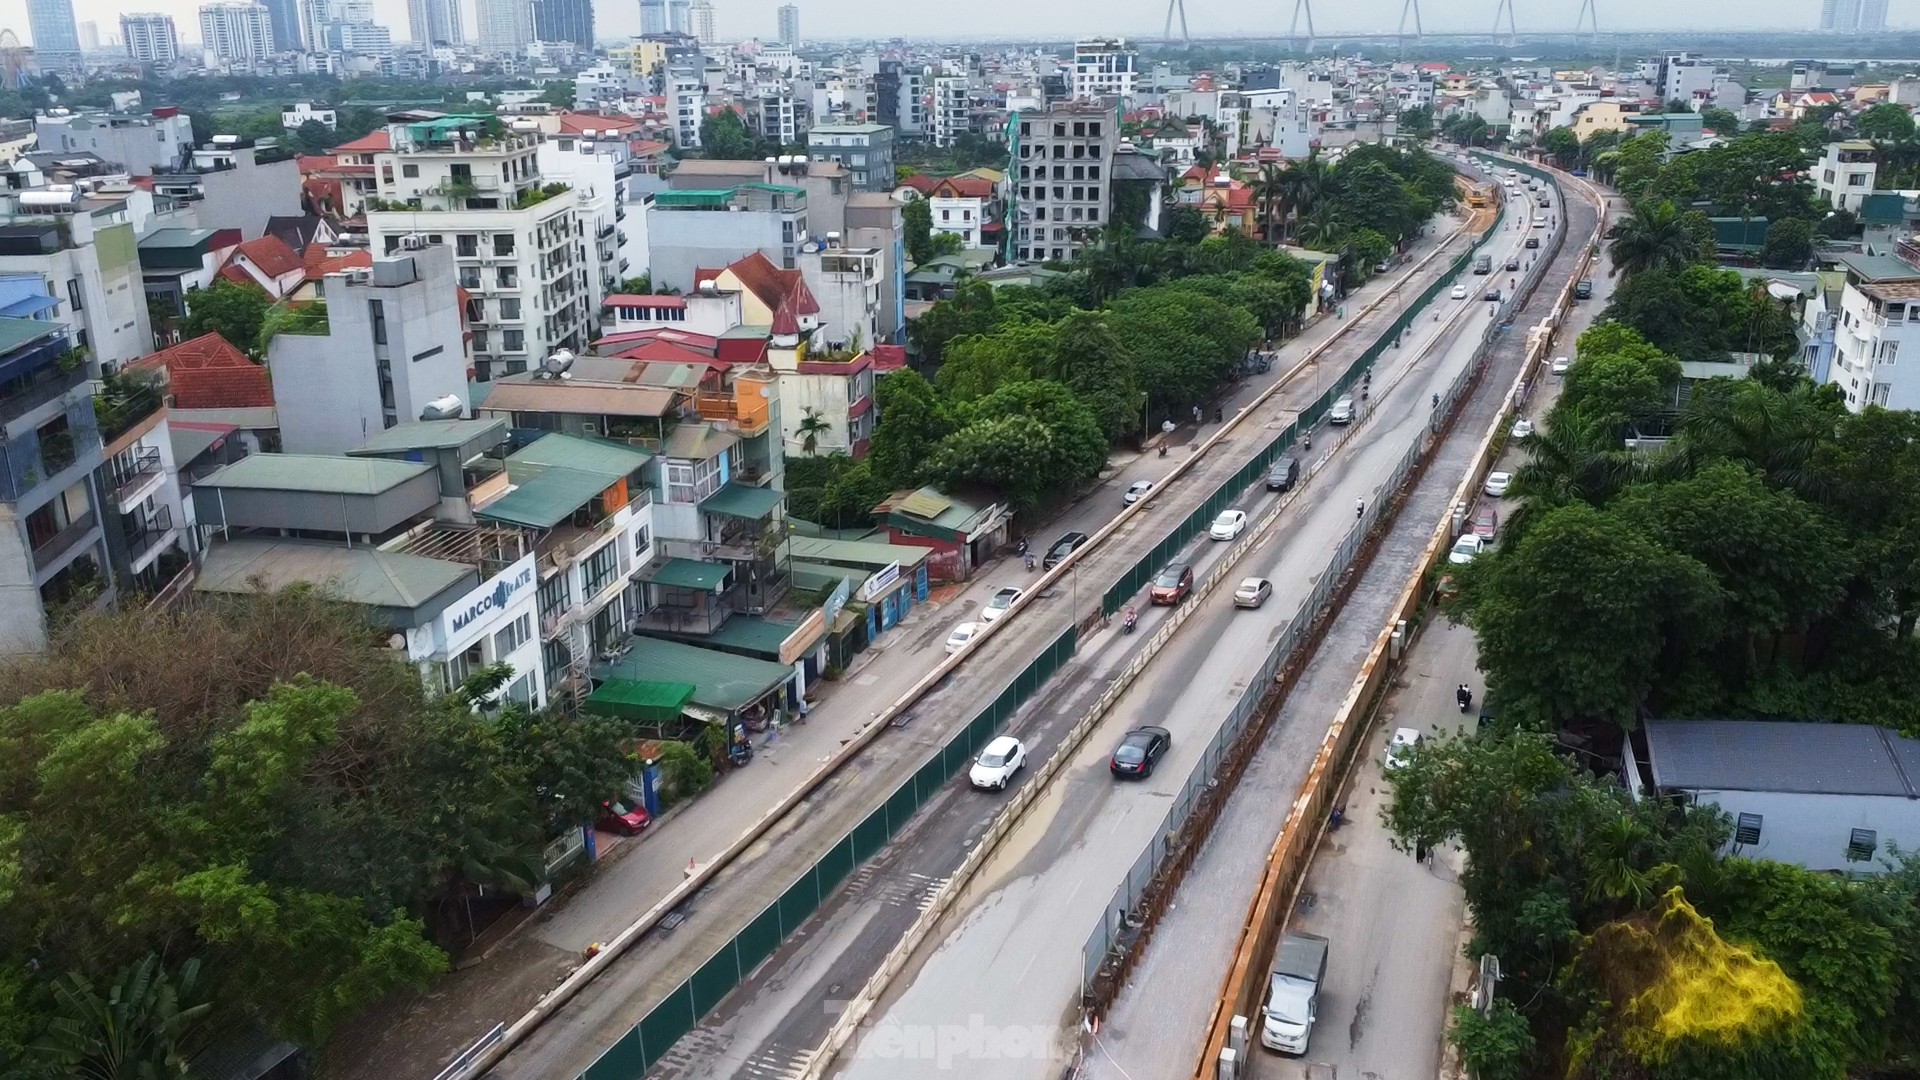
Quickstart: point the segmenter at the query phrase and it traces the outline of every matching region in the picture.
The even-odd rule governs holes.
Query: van
[[[1266,489],[1273,492],[1283,492],[1291,489],[1297,481],[1300,471],[1300,464],[1297,458],[1287,457],[1275,463],[1270,470],[1266,479]]]
[[[1354,403],[1351,396],[1343,396],[1334,402],[1329,411],[1328,418],[1329,423],[1335,425],[1342,425],[1349,424],[1354,416]]]
[[[1476,259],[1473,268],[1473,272],[1477,275],[1484,275],[1492,272],[1492,265],[1491,256],[1487,254],[1479,254]]]
[[[1318,935],[1296,932],[1287,934],[1279,944],[1269,978],[1268,993],[1262,1009],[1260,1039],[1263,1046],[1281,1053],[1298,1056],[1307,1052],[1312,1027],[1317,1017],[1319,991],[1325,979],[1329,946],[1328,939]]]

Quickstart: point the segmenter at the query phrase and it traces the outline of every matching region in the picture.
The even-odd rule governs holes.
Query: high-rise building
[[[669,32],[667,4],[667,0],[640,0],[641,30],[642,35],[660,35]]]
[[[248,2],[224,2],[201,6],[199,10],[202,44],[222,61],[231,61],[267,57],[276,53],[268,9],[263,4]]]
[[[668,28],[671,33],[686,35],[691,35],[691,23],[690,0],[667,0],[668,16]]]
[[[1885,31],[1888,0],[1861,0],[1859,18],[1856,31],[1862,33],[1881,33]]]
[[[1009,176],[1013,197],[1008,202],[1008,224],[1013,233],[1012,258],[1018,262],[1070,261],[1083,246],[1096,242],[1107,221],[1114,159],[1119,144],[1120,110],[1111,99],[1100,103],[1073,101],[1014,113],[1009,128],[1013,136]]]
[[[179,58],[180,50],[177,31],[172,16],[161,13],[132,13],[120,15],[121,33],[127,55],[132,59],[146,63],[167,64]]]
[[[799,9],[797,5],[789,3],[778,7],[778,27],[779,41],[790,46],[799,45]]]
[[[701,45],[711,45],[717,42],[715,30],[715,12],[711,0],[692,0],[690,11],[692,22],[691,33]]]
[[[594,13],[592,0],[532,0],[532,13],[535,39],[544,42],[569,42],[584,50],[592,50],[594,43]]]
[[[414,43],[421,45],[459,45],[465,42],[459,0],[408,0],[409,31]]]
[[[81,48],[86,52],[98,51],[101,47],[101,42],[98,24],[92,21],[85,21],[78,24],[78,35]]]
[[[36,56],[42,68],[63,68],[77,65],[80,58],[80,44],[71,0],[28,0],[27,11]]]
[[[478,44],[485,48],[517,50],[525,46],[532,38],[531,12],[526,0],[476,0],[476,24]]]
[[[1824,31],[1851,31],[1858,22],[1860,0],[1821,0],[1820,29]]]
[[[308,46],[311,40],[304,34],[302,10],[306,5],[300,0],[262,0],[268,10],[275,48],[282,52],[297,52]]]
[[[1076,42],[1073,65],[1071,93],[1074,97],[1089,100],[1110,96],[1128,97],[1134,93],[1138,71],[1138,54],[1122,39],[1094,39]]]
[[[329,51],[337,51],[348,56],[363,56],[384,59],[391,57],[393,50],[390,30],[386,27],[372,22],[349,22],[338,21],[326,23],[324,41]]]

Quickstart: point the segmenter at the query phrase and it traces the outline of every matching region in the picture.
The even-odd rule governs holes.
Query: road
[[[1260,612],[1236,612],[1224,592],[1215,594],[1127,695],[998,851],[892,994],[842,1065],[840,1076],[904,1077],[937,1074],[961,1064],[944,1049],[964,1038],[966,1063],[977,1069],[988,1056],[995,1077],[1054,1076],[1074,1038],[1081,946],[1128,867],[1151,838],[1202,750],[1314,585],[1329,553],[1352,527],[1356,500],[1375,501],[1382,481],[1424,431],[1431,412],[1430,395],[1447,387],[1467,362],[1483,328],[1482,301],[1441,299],[1442,321],[1421,320],[1409,345],[1384,357],[1375,374],[1374,415],[1296,497],[1272,537],[1234,572],[1272,578],[1276,594]],[[1148,781],[1118,786],[1106,775],[1105,759],[1119,733],[1146,722],[1172,730],[1173,749]],[[1039,758],[1080,713],[1069,709],[1032,733]],[[995,799],[957,790],[953,802],[977,807],[951,817],[984,825]],[[1257,490],[1237,504],[1256,518],[1275,498]],[[778,971],[765,980],[790,995],[795,982]],[[1204,549],[1195,558],[1203,577],[1212,563]],[[1523,233],[1512,232],[1503,243],[1518,251]],[[1443,317],[1465,309],[1458,326]],[[971,823],[956,840],[978,831]]]
[[[1519,370],[1524,354],[1524,330],[1570,276],[1575,254],[1570,244],[1549,268],[1513,330],[1496,340],[1490,368],[1423,477],[1409,494],[1399,518],[1328,629],[1313,658],[1290,693],[1141,958],[1109,1012],[1083,1071],[1091,1079],[1188,1076],[1201,1051],[1211,1014],[1276,833],[1296,795],[1324,733],[1428,543],[1433,525],[1448,509],[1459,480]],[[1593,228],[1593,213],[1575,206],[1572,235],[1585,237]],[[1428,1074],[1397,1067],[1377,1075],[1398,1078]],[[1452,956],[1451,930],[1440,945],[1444,959]],[[1334,992],[1327,1007],[1338,1008]],[[1340,1076],[1366,1076],[1342,1070]]]
[[[654,932],[493,1068],[499,1077],[574,1076],[683,981],[856,824],[883,802],[901,776],[916,768],[1066,627],[1073,607],[1083,615],[1099,601],[1096,588],[1079,589],[1069,573],[1059,587],[997,626],[967,661],[911,709],[912,722],[879,738],[815,790],[744,855],[675,912],[684,917],[670,932]],[[1230,440],[1195,458],[1191,472],[1114,532],[1107,542],[1085,551],[1080,572],[1092,582],[1110,582],[1252,454],[1251,439],[1240,454]],[[913,650],[932,651],[929,662],[907,664],[916,679],[930,668],[947,630],[1002,582],[1034,580],[1022,571],[996,567],[956,608],[908,628]],[[1161,477],[1179,461],[1149,455],[1109,479],[1105,496],[1084,502],[1055,529],[1076,527],[1092,533],[1120,510],[1118,491],[1133,479]],[[1346,323],[1326,319],[1284,349],[1269,384],[1310,346],[1352,324],[1358,339],[1341,341],[1333,353],[1351,357],[1396,314],[1390,308]],[[1245,422],[1251,431],[1285,423],[1287,401],[1274,401],[1258,410]],[[1071,696],[1060,676],[1038,698],[1044,709]],[[1069,666],[1099,681],[1107,670],[1084,653]],[[637,893],[623,905],[629,919],[668,892],[663,889],[653,899]],[[655,858],[655,872],[678,876],[682,860],[677,850],[671,859]],[[823,727],[819,709],[805,728],[781,737],[789,740]],[[736,829],[693,859],[698,859],[741,834]],[[1229,406],[1236,409],[1255,394],[1244,387]],[[842,726],[827,753],[855,734]],[[510,1017],[518,1011],[497,1006],[494,1019]],[[1364,292],[1348,303],[1350,311],[1369,299]],[[1400,287],[1417,291],[1432,275]],[[571,941],[605,940],[576,932]],[[473,1027],[456,1046],[485,1029]],[[752,780],[758,761],[740,776]],[[442,1045],[454,1040],[429,1032]],[[1196,455],[1184,445],[1173,453]],[[848,891],[862,888],[857,877]]]

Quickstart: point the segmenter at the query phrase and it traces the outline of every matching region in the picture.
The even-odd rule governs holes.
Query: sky
[[[969,37],[1158,35],[1166,15],[1166,0],[1052,0],[1037,10],[1029,0],[972,0],[960,5],[891,0],[798,0],[803,37]],[[1678,4],[1668,0],[1596,0],[1602,27],[1626,29],[1730,28],[1734,27],[1814,29],[1820,0],[1703,0]],[[1185,0],[1189,30],[1195,36],[1287,31],[1294,8],[1293,0],[1265,0],[1254,6],[1239,0]],[[103,41],[118,34],[118,14],[132,9],[172,13],[183,38],[198,38],[198,0],[74,0],[77,20],[97,22]],[[1313,5],[1316,28],[1322,31],[1394,30],[1399,21],[1404,0],[1319,0]],[[717,33],[727,40],[774,36],[779,0],[714,0]],[[1435,32],[1490,29],[1498,0],[1421,0],[1424,27]],[[1520,30],[1571,29],[1581,0],[1515,0]],[[601,37],[617,37],[639,31],[638,0],[596,0],[596,24]],[[390,27],[396,40],[407,38],[406,0],[375,0],[376,20]],[[24,0],[0,0],[0,27],[11,27],[24,41],[29,39]],[[1889,21],[1905,24],[1904,0],[1895,0]],[[474,28],[473,0],[464,0],[468,35]]]

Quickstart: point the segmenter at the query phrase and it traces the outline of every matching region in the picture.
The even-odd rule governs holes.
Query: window
[[[486,321],[486,301],[481,298],[470,298],[467,302],[466,313],[467,321],[471,323],[481,323]]]
[[[498,233],[493,236],[493,250],[496,257],[508,257],[513,255],[515,251],[515,237],[510,233]]]
[[[405,178],[418,178],[419,174],[419,169],[417,165],[413,164],[403,164],[401,176]]]
[[[533,620],[531,615],[522,615],[494,635],[494,657],[496,661],[503,659],[533,638]]]
[[[456,234],[456,254],[461,257],[476,257],[478,253],[478,237],[474,234]]]
[[[499,289],[512,289],[517,288],[518,281],[517,272],[517,267],[498,267],[496,279]]]
[[[69,278],[67,284],[67,290],[72,310],[76,312],[84,310],[81,288],[77,278]]]
[[[387,343],[387,326],[384,316],[383,301],[376,299],[369,301],[369,312],[374,342],[378,345],[383,345]]]
[[[481,288],[480,270],[476,267],[461,267],[459,271],[459,282],[461,287],[470,290],[477,290]]]
[[[1751,813],[1739,813],[1737,821],[1735,843],[1744,846],[1750,846],[1760,842],[1763,815]]]
[[[502,338],[502,352],[525,352],[524,330],[510,328],[503,331]]]
[[[1851,829],[1846,854],[1847,860],[1851,862],[1871,861],[1877,847],[1877,834],[1875,830],[1867,829]]]
[[[500,316],[503,321],[517,320],[521,318],[521,300],[516,297],[506,297],[499,301]]]
[[[475,353],[485,353],[490,351],[489,333],[484,330],[473,330],[472,335],[472,343]]]
[[[584,562],[582,568],[584,596],[591,598],[605,590],[618,571],[618,545],[609,543],[592,553]]]
[[[540,617],[544,620],[570,607],[572,602],[569,578],[564,574],[558,574],[544,582],[539,587],[537,600]]]

